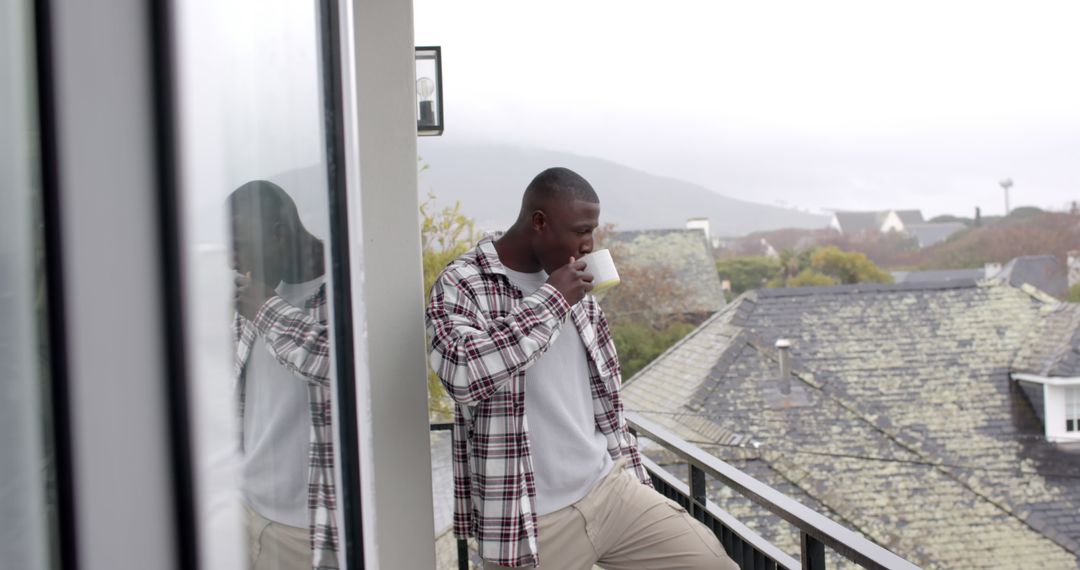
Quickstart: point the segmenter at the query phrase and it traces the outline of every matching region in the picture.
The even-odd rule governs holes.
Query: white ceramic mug
[[[591,253],[579,259],[586,262],[586,272],[591,273],[594,277],[591,293],[595,294],[614,286],[620,284],[620,278],[608,249],[602,249]]]

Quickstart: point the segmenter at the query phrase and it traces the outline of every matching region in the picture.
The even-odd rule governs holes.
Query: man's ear
[[[547,228],[547,222],[545,213],[541,210],[534,210],[531,216],[532,228],[535,233],[540,233]]]
[[[286,222],[279,220],[274,223],[272,236],[275,242],[276,255],[286,255],[293,252],[298,245],[293,232]]]

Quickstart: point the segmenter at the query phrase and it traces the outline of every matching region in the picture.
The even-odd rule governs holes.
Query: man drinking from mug
[[[559,570],[589,569],[596,563],[608,569],[734,569],[715,536],[681,507],[654,491],[622,412],[620,368],[610,329],[597,301],[590,293],[594,276],[580,258],[591,252],[600,211],[599,199],[588,181],[569,169],[555,167],[542,172],[526,187],[517,221],[501,237],[485,237],[473,250],[452,261],[434,283],[426,313],[431,365],[455,403],[453,446],[455,489],[455,535],[476,537],[487,569],[534,566]]]

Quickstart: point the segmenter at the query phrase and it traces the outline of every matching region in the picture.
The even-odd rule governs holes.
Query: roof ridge
[[[844,284],[836,285],[781,288],[764,288],[752,290],[764,298],[786,297],[793,297],[817,295],[830,295],[885,292],[933,290],[974,288],[985,284],[980,280],[970,278],[939,282],[870,283]]]

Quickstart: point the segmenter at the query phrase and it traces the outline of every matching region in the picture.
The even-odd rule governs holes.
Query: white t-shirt
[[[308,480],[311,427],[308,380],[284,367],[269,350],[263,336],[259,335],[254,342],[245,370],[245,401],[243,434],[244,452],[242,475],[244,496],[251,508],[261,516],[278,523],[306,529],[308,525]],[[300,307],[317,292],[323,281],[319,279],[297,284],[281,283],[276,290],[277,295],[291,305]]]
[[[526,372],[526,427],[531,447],[536,490],[536,511],[538,515],[550,513],[572,504],[584,497],[592,486],[609,472],[613,464],[607,449],[607,440],[595,423],[587,355],[579,332],[568,315],[560,329],[560,334],[543,355]],[[545,271],[529,274],[506,269],[511,282],[527,295],[536,291],[549,278]]]

